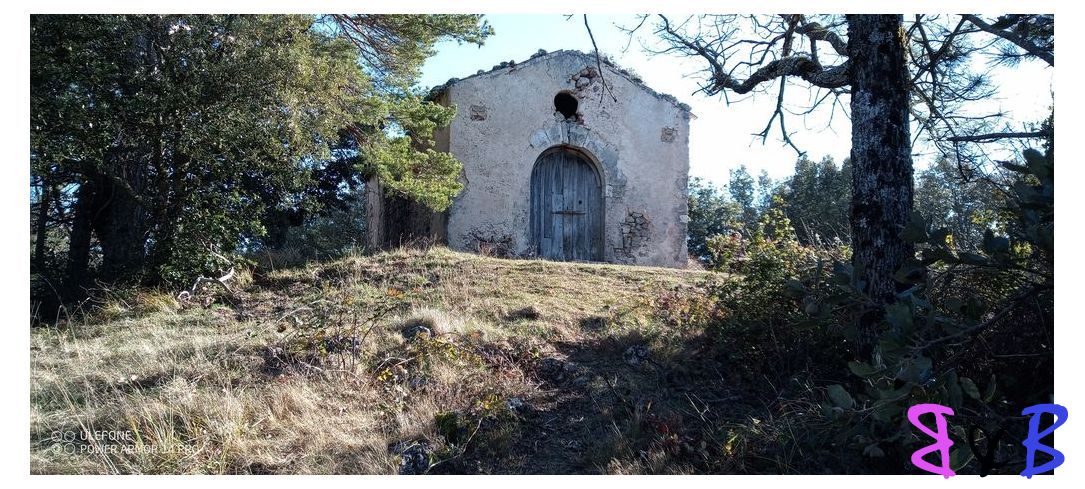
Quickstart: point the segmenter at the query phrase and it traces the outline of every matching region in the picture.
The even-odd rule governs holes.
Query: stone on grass
[[[636,367],[648,362],[650,356],[650,352],[646,345],[634,345],[626,349],[623,355],[624,360],[628,365]]]

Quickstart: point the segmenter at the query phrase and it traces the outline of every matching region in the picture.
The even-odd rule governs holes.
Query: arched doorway
[[[566,261],[603,261],[603,220],[602,177],[590,159],[579,151],[566,147],[554,147],[543,152],[536,161],[531,178],[531,219],[532,239],[540,257]]]

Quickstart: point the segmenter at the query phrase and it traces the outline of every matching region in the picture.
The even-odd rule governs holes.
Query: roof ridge
[[[620,66],[603,53],[599,56],[574,49],[561,49],[549,52],[543,49],[539,49],[527,59],[518,63],[514,60],[499,63],[488,70],[481,69],[471,75],[461,78],[454,77],[441,84],[431,88],[426,98],[430,100],[434,99],[442,93],[449,87],[463,80],[493,73],[503,69],[515,68],[533,63],[543,58],[547,58],[562,54],[567,54],[597,60],[628,80],[658,98],[668,101],[680,109],[692,114],[691,107],[669,94],[656,91],[647,85],[641,77]]]

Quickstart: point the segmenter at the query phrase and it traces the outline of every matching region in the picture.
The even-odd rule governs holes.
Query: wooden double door
[[[568,148],[553,148],[543,153],[537,160],[531,176],[531,222],[532,238],[540,257],[565,261],[603,261],[603,204],[602,179],[595,167],[582,153]]]

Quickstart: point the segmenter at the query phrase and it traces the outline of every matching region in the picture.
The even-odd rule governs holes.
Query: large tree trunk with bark
[[[126,181],[130,188],[124,188],[104,175],[99,177],[98,205],[92,224],[102,248],[102,261],[99,277],[105,283],[129,282],[139,277],[144,267],[148,214],[141,204],[130,194],[132,188],[141,188],[143,181],[139,171],[127,172]]]
[[[878,303],[889,303],[901,286],[892,277],[907,259],[914,256],[914,247],[901,237],[903,228],[910,218],[913,202],[911,146],[909,126],[909,77],[906,64],[906,48],[901,15],[848,15],[848,52],[850,60],[852,135],[851,161],[853,165],[851,219],[853,263],[858,278],[865,283],[865,292]],[[868,360],[877,341],[880,313],[873,312],[860,319],[857,355]]]
[[[105,174],[96,172],[91,176],[86,177],[79,187],[73,212],[66,274],[64,282],[65,301],[76,300],[84,296],[83,288],[90,279],[89,270],[92,236],[96,236],[100,247],[102,261],[96,278],[107,283],[125,282],[138,277],[142,272],[146,255],[145,251],[148,220],[148,213],[131,193],[134,188],[141,188],[144,178],[136,172],[124,172],[127,188]]]
[[[149,213],[142,200],[147,198],[147,169],[145,165],[147,149],[139,147],[117,147],[108,152],[103,171],[98,176],[98,203],[93,221],[94,231],[102,247],[102,262],[98,278],[105,283],[134,282],[141,275],[145,260]]]

